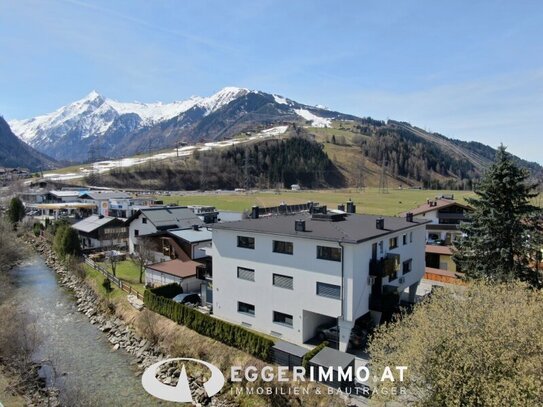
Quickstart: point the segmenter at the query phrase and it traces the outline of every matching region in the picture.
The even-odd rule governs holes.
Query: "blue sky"
[[[0,114],[9,119],[22,119],[49,112],[82,97],[94,89],[108,97],[123,101],[170,101],[184,99],[192,95],[209,95],[225,86],[237,86],[277,93],[306,104],[323,104],[334,110],[381,119],[395,118],[455,138],[478,141],[495,146],[502,142],[513,152],[525,158],[543,163],[543,140],[540,121],[543,116],[543,1],[306,1],[298,0],[282,1],[94,0],[0,0]]]

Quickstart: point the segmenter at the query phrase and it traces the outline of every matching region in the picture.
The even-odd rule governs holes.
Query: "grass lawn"
[[[167,203],[172,203],[180,205],[191,205],[195,204],[215,206],[219,209],[237,211],[249,210],[253,205],[266,206],[277,206],[283,201],[288,204],[305,203],[309,201],[318,202],[322,205],[326,205],[330,208],[336,208],[337,204],[346,202],[350,197],[357,206],[357,213],[364,213],[380,215],[396,215],[424,203],[426,199],[447,194],[453,194],[458,201],[463,202],[463,197],[473,195],[473,192],[454,191],[420,190],[389,188],[389,192],[385,194],[379,192],[378,188],[366,188],[360,191],[355,188],[349,189],[302,191],[281,191],[277,193],[272,191],[260,192],[251,194],[237,193],[208,193],[165,196],[156,197]]]
[[[117,264],[116,273],[117,277],[131,285],[134,289],[143,294],[145,290],[144,284],[139,283],[139,266],[130,260],[125,260]],[[87,272],[88,277],[96,281],[98,284],[102,294],[105,294],[105,291],[101,285],[103,281],[104,277],[102,274],[85,264],[85,268]],[[106,269],[111,272],[111,266],[109,262],[106,261],[99,264]],[[117,291],[122,291],[118,289]]]

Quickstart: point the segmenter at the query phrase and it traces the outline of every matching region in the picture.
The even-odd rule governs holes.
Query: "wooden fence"
[[[121,289],[129,294],[135,295],[137,298],[143,301],[144,297],[143,294],[136,290],[129,284],[123,281],[114,275],[91,259],[85,256],[85,263],[94,269],[98,271],[110,280],[110,281]]]

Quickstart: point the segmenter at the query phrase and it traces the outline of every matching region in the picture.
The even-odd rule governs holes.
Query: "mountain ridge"
[[[12,131],[6,120],[0,115],[0,166],[5,167],[20,167],[27,168],[33,171],[51,169],[59,166],[55,161],[34,149],[30,146],[19,139]]]

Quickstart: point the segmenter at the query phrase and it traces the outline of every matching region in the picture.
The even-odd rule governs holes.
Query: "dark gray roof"
[[[89,233],[95,230],[112,222],[118,219],[114,217],[105,217],[97,215],[92,215],[72,225],[72,228],[82,232]]]
[[[407,222],[405,218],[384,216],[384,229],[377,229],[376,221],[380,217],[373,215],[351,214],[346,216],[344,220],[334,222],[327,220],[314,220],[308,212],[294,215],[280,215],[215,224],[213,229],[237,230],[235,231],[272,234],[302,238],[351,243],[358,243],[383,236],[430,222],[422,219],[416,219],[412,222]],[[306,220],[306,232],[300,232],[295,230],[295,220]]]
[[[130,195],[124,192],[114,191],[90,191],[81,195],[79,199],[91,199],[95,200],[116,199],[126,199],[130,198]]]
[[[164,207],[160,208],[153,208],[141,209],[140,211],[157,229],[161,230],[172,229],[172,228],[183,229],[189,228],[193,225],[203,225],[202,220],[195,215],[192,210],[186,207]]]
[[[309,351],[308,349],[288,342],[282,341],[278,341],[273,347],[273,349],[279,350],[287,353],[301,358],[302,357]]]
[[[310,360],[310,363],[320,366],[327,367],[332,366],[335,368],[341,367],[344,369],[353,363],[354,359],[355,359],[354,355],[350,354],[334,349],[327,347],[325,347]]]

